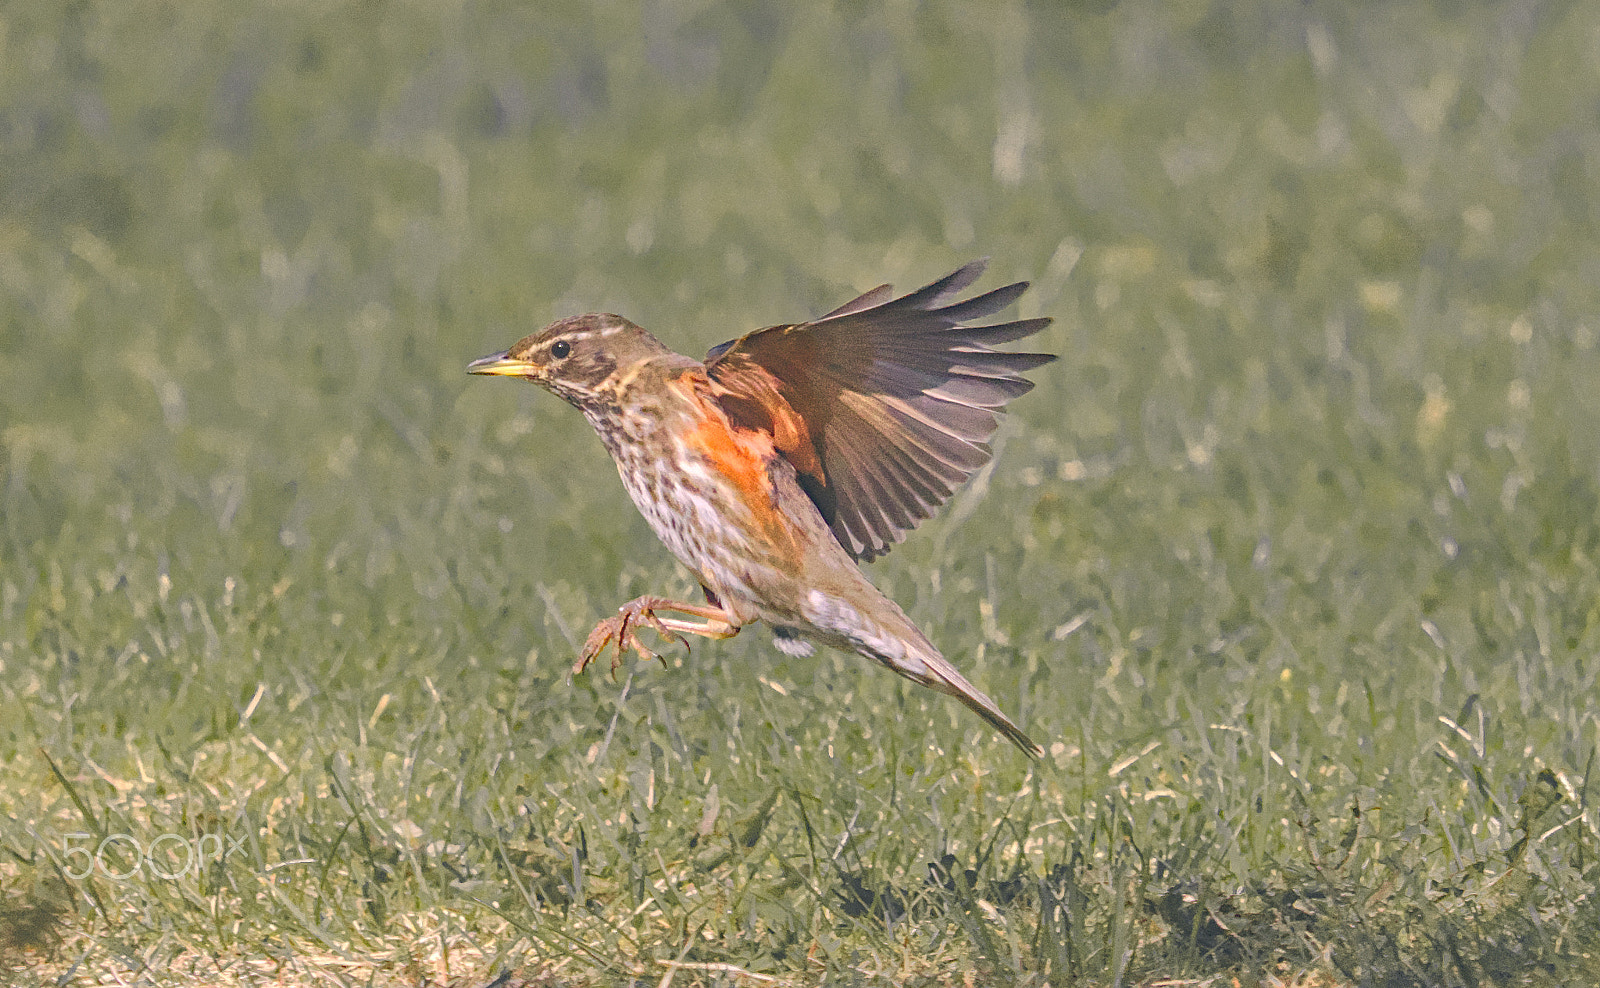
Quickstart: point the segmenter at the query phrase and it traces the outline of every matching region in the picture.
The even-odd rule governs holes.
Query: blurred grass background
[[[736,983],[738,968],[796,983],[1137,983],[1229,973],[1253,984],[1592,984],[1599,976],[1600,7],[1578,3],[11,4],[0,10],[0,963],[21,983]],[[588,427],[535,388],[467,379],[464,365],[561,316],[594,309],[620,312],[686,353],[763,325],[811,316],[883,281],[917,286],[980,254],[994,257],[985,287],[1030,277],[1021,314],[1056,320],[1041,342],[1062,357],[1015,407],[994,470],[871,572],[960,666],[1051,750],[1030,766],[957,706],[842,655],[792,660],[757,633],[698,647],[673,668],[566,681],[572,653],[591,622],[643,591],[687,594],[693,586],[638,519]],[[244,842],[183,880],[69,876],[71,846],[219,833]]]

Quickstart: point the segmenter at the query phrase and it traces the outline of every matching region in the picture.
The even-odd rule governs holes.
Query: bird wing
[[[880,286],[812,322],[763,329],[712,348],[705,363],[719,402],[734,425],[771,433],[775,448],[795,467],[802,485],[845,548],[856,558],[871,559],[884,553],[918,523],[932,515],[992,455],[986,441],[997,428],[999,409],[1034,386],[1021,373],[1055,359],[1053,354],[1001,352],[991,347],[1030,336],[1051,323],[1046,317],[979,326],[963,324],[996,313],[1016,300],[1029,285],[1021,281],[960,302],[951,299],[977,279],[987,262],[979,259],[913,293],[890,300],[890,286]]]

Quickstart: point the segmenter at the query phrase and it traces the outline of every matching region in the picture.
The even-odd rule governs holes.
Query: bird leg
[[[662,657],[639,640],[637,630],[641,625],[652,629],[663,638],[681,644],[688,650],[689,646],[683,634],[692,634],[714,639],[725,639],[737,634],[741,628],[730,621],[731,615],[720,607],[687,603],[646,595],[622,605],[615,616],[599,622],[587,637],[580,658],[573,668],[575,674],[581,672],[611,645],[616,644],[616,653],[611,666],[613,677],[627,651],[636,651],[645,659]],[[701,622],[658,616],[657,610],[672,611],[706,619]]]

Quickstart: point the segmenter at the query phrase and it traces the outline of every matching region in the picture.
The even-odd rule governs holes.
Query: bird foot
[[[639,640],[637,633],[640,626],[648,627],[666,640],[682,645],[689,651],[689,643],[682,635],[667,627],[655,613],[655,608],[673,603],[661,597],[644,596],[622,605],[615,616],[599,622],[588,635],[580,657],[573,667],[573,674],[580,673],[609,647],[615,645],[616,651],[611,663],[611,672],[613,680],[624,656],[629,650],[636,651],[644,659],[660,659],[665,667],[667,660]]]

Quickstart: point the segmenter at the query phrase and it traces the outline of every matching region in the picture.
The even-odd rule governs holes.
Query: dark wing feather
[[[1036,334],[1051,322],[1045,317],[972,327],[961,324],[992,315],[1015,302],[1029,285],[1022,281],[964,300],[950,301],[979,277],[987,263],[980,259],[915,292],[890,301],[890,287],[882,285],[813,322],[764,329],[711,349],[706,370],[719,388],[721,404],[736,424],[773,433],[778,450],[796,467],[802,483],[842,545],[856,557],[870,559],[886,551],[919,522],[931,516],[991,456],[987,441],[997,427],[999,409],[1034,386],[1021,374],[1056,358],[1050,354],[1001,352],[990,347]]]

